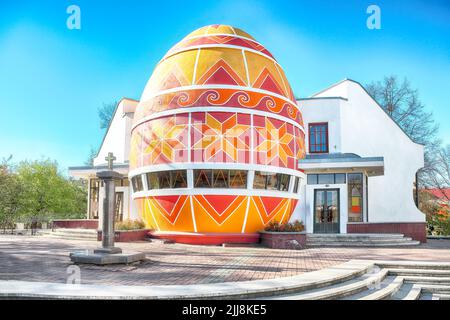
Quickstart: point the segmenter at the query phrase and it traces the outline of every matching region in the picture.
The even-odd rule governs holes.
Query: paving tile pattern
[[[80,266],[81,276],[81,283],[88,284],[135,285],[159,285],[192,284],[268,279],[295,275],[328,267],[353,259],[397,260],[444,261],[450,262],[450,240],[431,240],[426,244],[411,248],[314,248],[302,250],[274,250],[261,247],[229,247],[152,243],[148,242],[120,243],[119,246],[124,250],[146,252],[147,261],[129,265],[106,266],[84,265]],[[49,238],[42,236],[22,236],[0,235],[0,280],[40,281],[65,283],[68,277],[67,268],[72,264],[69,258],[69,252],[81,249],[94,249],[101,243],[90,241],[68,240]]]

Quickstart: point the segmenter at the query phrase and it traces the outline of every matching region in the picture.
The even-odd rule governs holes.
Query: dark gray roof
[[[305,159],[299,160],[299,163],[318,163],[339,162],[359,162],[380,161],[384,161],[384,157],[362,157],[356,154],[352,153],[329,153],[325,154],[307,154]]]
[[[95,166],[77,166],[69,167],[68,170],[95,170],[106,169],[108,168],[107,164],[103,164],[105,165]],[[119,164],[114,164],[113,168],[128,168],[130,164],[126,163],[117,163]]]
[[[296,98],[297,101],[314,100],[318,100],[329,99],[333,100],[334,99],[348,101],[348,99],[343,97],[338,96],[335,96],[331,97],[314,97],[300,98]]]

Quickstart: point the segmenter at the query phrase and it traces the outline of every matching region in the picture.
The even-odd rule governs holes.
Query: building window
[[[127,178],[123,179],[115,179],[114,182],[116,187],[122,187],[129,186],[129,179]]]
[[[187,174],[186,170],[175,170],[173,171],[169,171],[153,172],[147,173],[147,182],[149,190],[156,189],[182,188],[187,188]]]
[[[289,186],[290,176],[286,174],[274,173],[256,171],[254,180],[253,189],[264,189],[268,190],[289,191]]]
[[[246,189],[247,187],[247,171],[241,170],[230,170],[229,173],[229,187],[232,188],[237,188]]]
[[[270,190],[278,190],[278,175],[275,173],[267,173],[266,176],[266,182],[265,189]]]
[[[185,170],[177,170],[175,171],[171,171],[171,187],[174,188],[187,188],[187,171]]]
[[[284,174],[277,174],[278,182],[278,190],[287,192],[288,190],[289,192],[290,175]]]
[[[143,186],[142,177],[143,176],[140,175],[133,177],[132,180],[133,191],[136,192],[142,191],[143,190]]]
[[[293,194],[294,193],[298,193],[300,181],[300,178],[299,177],[295,177],[294,182]]]
[[[147,173],[147,180],[148,188],[149,190],[156,189],[160,189],[159,184],[158,176],[156,172],[150,172],[152,173]]]
[[[318,184],[318,175],[316,174],[308,174],[307,177],[307,184],[311,185],[314,184]]]
[[[247,186],[247,171],[241,170],[205,170],[202,169],[198,170],[194,170],[194,187],[201,188],[241,188],[245,189]]]
[[[363,222],[363,173],[350,173],[347,175],[348,183],[348,222]]]
[[[335,174],[335,182],[333,183],[338,184],[345,184],[346,182],[346,174],[344,173],[337,173],[339,174]]]
[[[157,177],[160,190],[161,189],[166,189],[170,188],[171,185],[170,180],[170,172],[166,171],[161,171],[163,172],[156,172]]]
[[[266,187],[266,182],[268,173],[260,172],[261,171],[256,171],[254,176],[253,187],[255,189],[265,189]]]
[[[328,142],[328,123],[309,123],[309,153],[329,153]]]
[[[311,185],[314,184],[345,184],[346,182],[346,174],[342,173],[333,173],[329,174],[308,174],[307,177],[307,184]]]
[[[212,170],[194,170],[194,187],[199,188],[212,188]]]
[[[227,188],[228,186],[228,174],[227,170],[213,170],[213,188]]]
[[[318,177],[318,184],[334,184],[334,174],[319,174]]]

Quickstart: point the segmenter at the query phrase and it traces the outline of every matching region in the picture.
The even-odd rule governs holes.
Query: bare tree
[[[113,101],[115,102],[107,103],[103,103],[102,108],[101,106],[98,110],[98,114],[100,121],[100,128],[103,129],[108,128],[109,126],[115,111],[117,105],[117,101]]]
[[[423,184],[427,187],[439,189],[441,193],[446,200],[450,202],[450,197],[448,193],[444,189],[450,188],[450,145],[445,146],[447,147],[433,149],[433,154],[429,156],[428,164],[430,164],[423,169]]]
[[[92,146],[91,145],[90,150],[88,156],[84,164],[87,166],[93,166],[94,160],[94,159],[97,155],[97,153],[96,149]]]
[[[437,182],[442,183],[442,177],[440,177],[442,168],[442,156],[439,160],[438,154],[442,151],[441,142],[437,137],[439,126],[434,120],[432,112],[427,112],[424,105],[419,98],[418,90],[411,87],[410,82],[405,78],[401,83],[394,74],[386,77],[381,81],[373,82],[366,86],[367,90],[380,105],[398,124],[412,140],[425,146],[424,151],[425,151],[424,158],[425,166],[419,172],[419,188],[427,187],[432,188],[438,187]]]
[[[438,130],[438,126],[434,121],[432,112],[427,112],[419,97],[418,90],[412,88],[407,78],[400,82],[395,75],[384,77],[383,81],[373,82],[365,87],[372,96],[381,106],[415,142],[423,144],[427,147],[431,147],[439,143],[436,138]]]

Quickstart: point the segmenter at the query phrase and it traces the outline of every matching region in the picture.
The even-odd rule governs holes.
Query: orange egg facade
[[[255,234],[271,221],[288,221],[299,201],[299,184],[304,175],[298,168],[298,160],[305,157],[304,134],[302,116],[283,70],[267,49],[242,30],[224,25],[210,25],[194,31],[169,50],[156,67],[145,88],[135,113],[130,145],[130,177],[133,187],[133,198],[139,213],[147,226],[161,233],[172,234],[189,233],[200,239],[209,235],[235,236]]]

